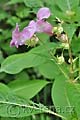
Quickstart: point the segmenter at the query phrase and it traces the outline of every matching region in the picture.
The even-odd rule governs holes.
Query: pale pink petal
[[[30,37],[32,37],[36,31],[36,23],[33,19],[32,22],[31,20],[28,26],[28,29],[30,33]]]
[[[37,20],[36,24],[37,30],[37,32],[43,32],[49,35],[52,35],[53,34],[52,31],[53,28],[51,24],[46,21],[41,20]]]
[[[37,14],[37,18],[40,20],[47,18],[49,18],[49,17],[51,14],[50,10],[48,9],[50,8],[44,7],[42,8],[40,8]]]
[[[32,27],[35,32],[36,30],[36,23],[34,20],[30,21],[29,25],[28,26],[28,27]]]

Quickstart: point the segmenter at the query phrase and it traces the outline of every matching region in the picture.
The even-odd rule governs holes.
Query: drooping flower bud
[[[57,55],[57,60],[58,64],[61,64],[65,62],[65,60],[62,54],[59,58]]]
[[[68,43],[68,36],[65,34],[60,34],[56,37],[63,43]]]

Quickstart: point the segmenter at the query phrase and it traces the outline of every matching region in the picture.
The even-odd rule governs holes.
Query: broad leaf
[[[43,5],[41,0],[37,1],[38,0],[34,1],[36,0],[23,0],[26,6],[29,7],[33,8],[36,7],[41,7]]]
[[[65,12],[65,11],[69,10],[73,10],[76,6],[77,8],[79,4],[79,0],[56,0],[56,5],[57,3],[58,7],[60,7],[61,10]]]
[[[67,118],[70,118],[71,117],[71,113],[67,111],[67,107],[71,107],[71,104],[69,100],[68,101],[68,96],[66,94],[66,90],[65,92],[66,86],[66,79],[64,75],[60,75],[59,77],[56,77],[55,81],[52,88],[52,99],[55,106],[57,112],[61,115]]]
[[[33,102],[22,98],[17,96],[12,92],[11,91],[8,87],[3,84],[0,84],[0,89],[1,87],[0,92],[0,116],[3,117],[9,117],[7,118],[11,117],[14,118],[12,117],[17,118],[17,117],[20,118],[30,116],[35,114],[46,113],[50,113],[54,115],[58,115],[59,117],[63,117],[51,111],[45,106],[44,105],[39,103],[40,104],[37,104]]]
[[[10,118],[6,117],[7,118],[4,117],[2,118],[0,118],[0,120],[31,120],[31,117],[23,117],[19,118],[9,117]]]
[[[18,73],[24,69],[24,68],[35,67],[43,63],[49,59],[51,59],[50,50],[55,50],[55,48],[59,45],[55,44],[49,43],[51,44],[47,44],[36,47],[30,51],[26,53],[20,54],[18,54],[10,56],[4,60],[1,66],[0,72],[6,72],[7,73],[14,74]]]
[[[80,52],[80,38],[74,38],[71,43],[72,50],[74,54],[76,54]]]
[[[23,3],[23,0],[10,0],[7,4],[9,5],[19,3]]]
[[[34,102],[27,101],[27,100],[20,97],[17,97],[6,85],[2,84],[0,84],[0,116],[3,117],[19,117],[17,118],[22,117],[24,117],[32,115],[41,113],[46,112],[46,107],[43,106],[44,109],[42,109],[40,103],[39,105],[37,104],[32,103]]]
[[[79,120],[80,116],[80,84],[69,83],[68,85],[67,83],[67,90],[66,91],[70,101],[71,101],[71,105],[73,106],[76,116],[76,118],[77,116]]]
[[[4,84],[0,83],[0,92],[5,92],[3,93],[8,92],[11,90]],[[1,95],[0,97],[1,99]]]
[[[72,40],[72,38],[77,28],[78,27],[74,24],[63,24],[64,31],[65,31],[68,36],[69,40]]]
[[[80,103],[80,85],[72,82],[67,81],[69,80],[66,81],[66,78],[64,76],[60,76],[60,77],[56,79],[53,85],[52,90],[52,99],[56,108],[56,110],[59,114],[65,116],[63,117],[67,117],[65,118],[71,120],[74,118],[77,120],[80,118],[80,105],[79,107]]]
[[[39,72],[44,76],[47,78],[51,79],[55,78],[55,76],[59,75],[60,71],[57,65],[54,60],[52,61],[48,61],[44,63],[39,66],[38,67]]]
[[[24,81],[24,79],[19,80],[15,80],[15,81],[9,83],[11,84],[7,85],[14,91],[15,94],[16,92],[16,95],[23,97],[27,99],[29,99],[35,96],[47,83],[48,85],[48,82],[44,80],[26,80],[26,77]]]

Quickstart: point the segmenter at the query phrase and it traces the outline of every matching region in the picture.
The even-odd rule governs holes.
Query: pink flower
[[[28,40],[32,38],[36,32],[42,33],[43,32],[49,35],[50,35],[54,34],[52,32],[52,28],[53,28],[51,24],[48,22],[44,20],[50,17],[49,16],[51,15],[49,8],[45,7],[41,8],[40,8],[37,14],[37,18],[36,22],[33,20],[30,22],[28,26],[24,28],[20,33],[18,24],[16,24],[16,28],[15,29],[12,33],[12,39],[10,43],[10,46],[16,46],[18,48],[19,45],[22,45],[26,43],[26,40]]]
[[[29,39],[31,39],[31,38],[34,34],[36,31],[36,25],[35,21],[32,20],[29,24],[27,28],[26,26],[20,33],[19,29],[19,25],[17,24],[16,23],[16,28],[15,29],[12,33],[12,39],[10,43],[10,46],[16,46],[18,48],[19,45],[21,45],[25,44],[25,41]]]
[[[38,20],[36,22],[36,31],[39,32],[43,32],[49,35],[50,35],[54,34],[52,32],[52,28],[53,28],[51,24],[46,21],[45,20],[47,17],[48,19],[51,14],[49,8],[45,7],[41,8],[40,8],[37,14],[37,18]]]
[[[29,30],[30,34],[30,38],[29,39],[33,36],[36,31],[36,23],[34,20],[30,21],[29,25],[27,26],[29,27],[24,28],[26,29],[27,28]]]

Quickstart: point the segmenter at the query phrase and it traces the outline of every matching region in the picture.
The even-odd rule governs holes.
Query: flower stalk
[[[71,47],[69,39],[68,38],[69,50],[68,48],[69,53],[70,63],[70,81],[71,83],[74,79],[74,74],[73,63],[73,59],[72,54]]]

